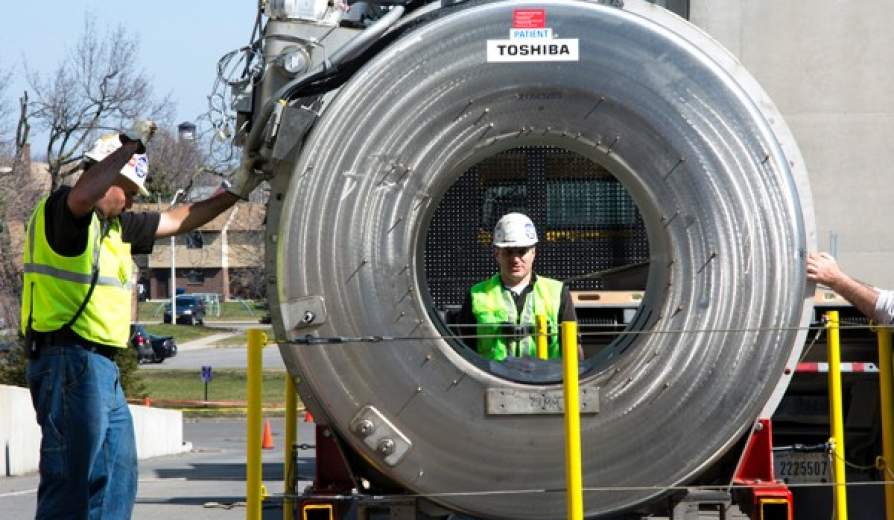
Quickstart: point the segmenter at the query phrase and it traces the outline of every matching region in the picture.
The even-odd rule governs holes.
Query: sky
[[[27,60],[29,68],[45,74],[53,72],[82,35],[85,16],[91,16],[100,30],[115,29],[120,23],[139,40],[138,64],[152,82],[155,94],[159,96],[169,93],[176,104],[175,124],[184,121],[193,121],[207,110],[207,98],[215,81],[217,60],[225,53],[248,43],[256,16],[257,0],[155,0],[151,2],[136,2],[100,0],[60,0],[36,4],[6,1],[0,9],[4,23],[0,35],[0,67],[14,70],[12,83],[6,92],[8,102],[17,107],[17,99],[27,87],[22,61]],[[36,151],[47,138],[33,134],[32,141]]]

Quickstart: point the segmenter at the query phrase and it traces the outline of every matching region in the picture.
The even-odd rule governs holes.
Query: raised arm
[[[80,177],[67,197],[67,203],[74,217],[82,217],[90,213],[96,204],[105,194],[108,189],[116,180],[123,166],[127,164],[133,154],[141,152],[142,144],[136,140],[125,143],[107,155],[101,160],[90,165]],[[110,138],[118,139],[114,136]]]
[[[247,200],[251,192],[264,180],[264,176],[256,172],[255,167],[260,161],[253,156],[247,156],[230,177],[229,187],[220,189],[207,199],[198,202],[179,205],[162,213],[156,233],[156,238],[167,237],[191,231],[205,224],[227,209],[231,207],[239,200]]]
[[[807,279],[825,285],[847,300],[865,315],[878,321],[889,322],[891,317],[877,311],[877,307],[880,291],[869,285],[852,278],[841,270],[833,257],[825,252],[808,254],[807,263]]]
[[[207,223],[221,213],[234,205],[240,199],[235,194],[222,190],[206,199],[192,203],[181,204],[166,211],[161,214],[156,234],[156,238],[168,237],[193,230]]]

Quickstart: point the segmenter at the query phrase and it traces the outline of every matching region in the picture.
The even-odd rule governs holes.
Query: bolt
[[[395,443],[393,439],[389,438],[383,438],[379,443],[377,449],[380,454],[384,456],[388,456],[394,453],[395,449]]]
[[[364,419],[357,424],[355,428],[356,432],[365,437],[371,435],[375,430],[375,426],[373,422],[367,419]]]
[[[303,316],[301,321],[305,324],[309,324],[314,321],[315,317],[314,313],[310,311],[306,311]]]

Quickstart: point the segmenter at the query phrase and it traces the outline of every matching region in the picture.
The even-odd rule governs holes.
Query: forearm
[[[873,287],[858,281],[846,275],[843,275],[833,282],[828,284],[831,289],[851,303],[855,307],[866,316],[877,320],[890,321],[890,319],[886,320],[882,317],[877,315],[876,306],[879,296],[879,291]]]
[[[92,210],[96,202],[103,197],[108,189],[116,180],[121,170],[139,148],[139,142],[130,142],[123,145],[100,161],[92,164],[82,174],[68,196],[68,204],[73,214],[77,217],[84,216]]]
[[[231,193],[227,192],[221,192],[211,197],[198,202],[179,205],[170,209],[162,214],[156,234],[156,238],[168,237],[193,230],[207,223],[221,213],[234,205],[240,199]]]

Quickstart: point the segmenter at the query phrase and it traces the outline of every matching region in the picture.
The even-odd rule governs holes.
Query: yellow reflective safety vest
[[[126,347],[131,319],[132,263],[129,244],[122,240],[120,218],[102,222],[94,212],[91,218],[85,251],[74,257],[63,256],[54,252],[47,239],[45,221],[46,197],[38,203],[29,221],[24,250],[24,283],[21,310],[21,324],[24,333],[30,316],[32,329],[38,332],[54,332],[68,323],[87,296],[91,284],[94,262],[98,265],[98,276],[95,288],[83,311],[70,328],[85,340],[109,346]]]
[[[550,335],[548,341],[548,359],[560,358],[561,352],[557,331],[558,315],[561,302],[563,282],[537,275],[532,291],[528,292],[520,317],[518,314],[514,298],[511,292],[503,286],[500,275],[496,274],[492,277],[471,287],[472,311],[476,319],[478,337],[477,342],[478,353],[487,359],[502,361],[510,355],[517,357],[536,357],[536,344],[534,336],[527,336],[520,338],[509,338],[501,337],[503,324],[525,325],[533,329],[536,315],[541,314],[546,316]]]

